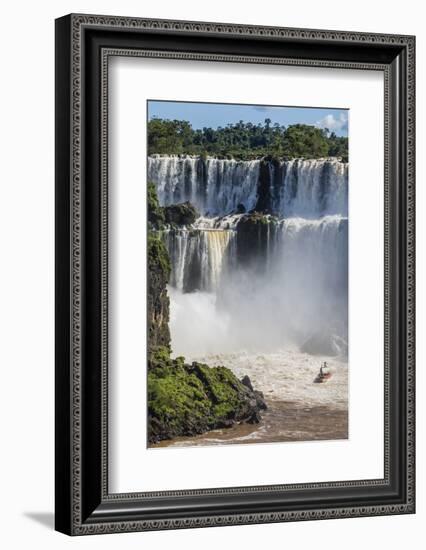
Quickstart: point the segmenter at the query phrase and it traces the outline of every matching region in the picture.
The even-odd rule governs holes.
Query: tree
[[[216,156],[224,158],[249,159],[260,158],[264,156],[273,156],[279,158],[316,158],[330,156],[336,156],[348,161],[348,137],[337,137],[333,131],[330,135],[329,129],[320,129],[316,127],[304,124],[297,124],[286,127],[276,123],[272,125],[271,119],[266,118],[263,124],[255,124],[241,120],[237,123],[217,128],[205,127],[201,130],[194,130],[188,121],[152,118],[148,123],[148,154],[185,154],[207,156]]]
[[[285,152],[286,156],[295,157],[316,158],[328,156],[329,147],[325,131],[316,127],[303,124],[297,124],[288,127],[284,133],[283,140],[283,149]]]

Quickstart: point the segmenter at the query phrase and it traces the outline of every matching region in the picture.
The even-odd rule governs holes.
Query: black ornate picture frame
[[[415,380],[414,365],[414,314],[415,86],[415,37],[407,36],[131,18],[72,14],[56,20],[56,448],[56,530],[71,535],[78,535],[166,529],[415,513],[414,401]],[[109,57],[120,56],[256,63],[381,71],[384,75],[385,164],[384,169],[385,252],[384,295],[385,304],[384,327],[384,479],[322,483],[237,487],[122,494],[108,493],[108,280],[107,276],[108,192],[108,166],[107,143],[108,104],[107,83]]]

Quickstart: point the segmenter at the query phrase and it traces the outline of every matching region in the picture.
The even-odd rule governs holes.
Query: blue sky
[[[344,109],[315,108],[307,107],[286,107],[253,105],[182,102],[148,100],[148,118],[158,118],[185,120],[189,121],[194,129],[201,129],[205,127],[215,128],[240,121],[256,123],[263,123],[266,118],[271,118],[272,124],[277,123],[285,126],[300,123],[313,125],[324,128],[326,127],[340,136],[348,136],[348,110]]]

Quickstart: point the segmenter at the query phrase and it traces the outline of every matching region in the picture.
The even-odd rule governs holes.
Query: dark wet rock
[[[158,235],[149,234],[148,239],[148,291],[147,295],[148,331],[148,349],[153,350],[160,346],[169,349],[170,345],[169,316],[169,298],[167,292],[167,285],[170,275],[171,268],[169,258],[166,247]]]
[[[272,171],[271,170],[272,166],[270,158],[265,158],[260,161],[259,167],[258,194],[257,202],[255,208],[256,211],[264,213],[272,213],[272,202],[271,191],[272,187],[271,182]]]
[[[238,214],[242,214],[246,213],[246,209],[244,205],[240,203],[240,204],[237,205],[236,212]]]
[[[344,357],[347,356],[348,345],[346,340],[330,331],[325,329],[317,332],[307,339],[300,348],[302,352],[312,354],[310,355],[335,356],[340,356]]]
[[[258,269],[263,269],[266,264],[265,260],[268,249],[268,242],[274,242],[273,233],[277,228],[277,218],[270,215],[266,215],[260,212],[254,211],[242,216],[238,222],[236,229],[236,251],[238,263],[241,265],[253,264]]]
[[[148,374],[148,438],[151,443],[180,436],[193,436],[213,429],[228,428],[240,422],[258,423],[261,419],[260,411],[266,409],[266,404],[261,393],[252,390],[244,384],[226,367],[211,367],[194,361],[191,365],[185,363],[183,358],[172,359],[163,349],[163,354],[152,354],[150,359],[151,363]]]
[[[253,390],[253,392],[256,402],[257,408],[260,410],[266,410],[267,408],[267,406],[264,397],[263,392],[257,390]]]
[[[216,428],[219,429],[223,429],[232,427],[235,423],[234,421],[229,419],[224,419],[226,420],[218,420]]]
[[[250,389],[249,390],[253,391],[253,387],[250,379],[248,375],[245,375],[241,380],[242,384],[243,384]]]
[[[166,223],[177,226],[185,226],[192,225],[199,216],[199,214],[195,207],[189,202],[187,202],[176,204],[171,205],[164,208],[164,214]]]
[[[256,424],[260,422],[261,421],[261,417],[258,411],[254,411],[252,415],[248,421],[249,424]]]

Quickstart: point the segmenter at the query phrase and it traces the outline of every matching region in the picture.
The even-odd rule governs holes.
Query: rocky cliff
[[[150,233],[148,237],[148,295],[147,299],[148,303],[148,348],[150,353],[159,347],[170,348],[169,313],[169,298],[167,292],[167,283],[169,279],[171,267],[169,257],[164,244],[159,236]]]
[[[196,362],[188,365],[183,357],[172,359],[169,320],[170,315],[167,288],[171,270],[170,259],[162,238],[162,231],[166,222],[178,225],[191,223],[196,211],[190,204],[177,205],[166,210],[159,206],[154,190],[150,185],[148,200],[148,220],[149,224],[148,241],[148,418],[148,441],[152,443],[178,436],[195,435],[212,429],[228,427],[240,422],[260,422],[260,411],[267,408],[262,394],[253,389],[247,376],[241,381],[228,369],[222,366],[212,367]]]
[[[157,350],[157,353],[151,355],[150,366],[148,374],[148,438],[150,443],[181,436],[193,436],[213,429],[226,428],[240,422],[257,423],[261,420],[260,411],[267,408],[262,393],[254,390],[247,375],[240,382],[230,370],[222,366],[212,367],[196,362],[186,365],[183,356],[172,360],[166,350]]]

